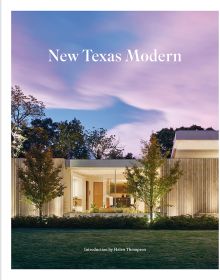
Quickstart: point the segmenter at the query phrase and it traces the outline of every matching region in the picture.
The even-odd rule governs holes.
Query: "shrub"
[[[146,229],[148,226],[146,217],[121,216],[120,217],[116,216],[105,217],[101,216],[84,216],[70,217],[72,218],[66,217],[62,217],[62,218],[54,216],[52,217],[45,217],[41,220],[37,217],[20,217],[20,216],[12,218],[12,228],[20,227],[43,228],[68,228],[75,229],[73,228],[98,229]]]
[[[168,229],[189,230],[209,230],[218,229],[218,219],[214,217],[210,216],[193,217],[189,215],[180,215],[182,216],[165,217],[161,217],[161,216],[154,219],[154,221],[150,224],[150,228],[153,229]]]
[[[118,208],[114,208],[108,207],[110,208],[99,208],[99,213],[123,213],[123,209]]]
[[[17,216],[19,217],[12,218],[12,227],[31,227],[35,228],[43,226],[45,222],[45,220],[44,218],[40,219],[40,217],[28,216]]]
[[[12,218],[12,227],[15,228],[19,227],[38,228],[66,228],[75,229],[79,228],[90,229],[153,229],[158,230],[162,229],[175,230],[214,230],[218,229],[218,219],[210,216],[193,217],[189,215],[176,216],[172,217],[156,217],[152,223],[148,223],[147,217],[123,216],[113,216],[108,217],[102,216],[81,216],[71,217],[55,217],[57,216],[49,217],[44,217],[41,220],[39,217],[27,216],[20,216]]]
[[[99,213],[99,209],[94,202],[93,204],[92,202],[91,207],[91,211],[89,212],[94,213]]]

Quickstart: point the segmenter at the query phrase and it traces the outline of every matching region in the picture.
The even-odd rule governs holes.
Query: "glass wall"
[[[113,198],[113,205],[120,208],[129,207],[131,206],[131,198],[127,191],[127,185],[126,180],[120,180],[116,179],[116,181],[114,180],[110,180],[110,196],[114,197]]]
[[[82,207],[83,191],[83,180],[80,178],[75,177],[74,179],[73,177],[72,188],[72,210],[77,212],[78,211],[82,211]]]

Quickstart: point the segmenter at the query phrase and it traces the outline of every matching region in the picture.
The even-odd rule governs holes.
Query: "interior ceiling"
[[[123,172],[126,170],[123,168],[119,168],[115,169],[109,168],[72,168],[72,170],[79,174],[83,175],[94,176],[107,176],[107,175],[115,177],[114,176],[116,171],[116,176],[119,175],[123,175]]]

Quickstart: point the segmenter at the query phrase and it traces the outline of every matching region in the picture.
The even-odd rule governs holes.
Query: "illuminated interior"
[[[125,168],[72,168],[72,197],[73,203],[72,207],[73,211],[84,211],[91,210],[92,207],[97,206],[100,208],[128,208],[134,206],[134,200],[128,192],[127,187],[126,180],[124,176]]]

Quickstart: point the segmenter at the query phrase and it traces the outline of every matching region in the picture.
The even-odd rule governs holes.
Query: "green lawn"
[[[160,230],[156,231],[150,230],[77,230],[33,229],[12,229],[12,268],[20,268],[35,269],[39,268],[58,269],[75,269],[86,268],[90,269],[105,268],[113,269],[118,268],[134,268],[147,269],[158,268],[169,269],[173,268],[218,269],[218,231],[176,231]],[[140,252],[109,252],[84,252],[84,248],[96,248],[137,248],[146,249],[146,251]]]

